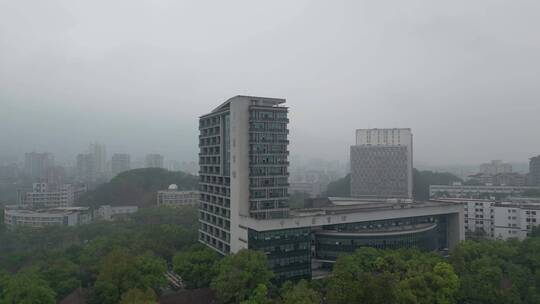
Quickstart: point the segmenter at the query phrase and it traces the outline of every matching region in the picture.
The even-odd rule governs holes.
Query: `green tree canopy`
[[[180,275],[189,288],[197,288],[208,287],[213,279],[217,274],[217,266],[220,256],[214,251],[202,245],[196,245],[185,251],[182,251],[176,254],[173,259],[173,268],[176,273]]]
[[[211,287],[215,290],[219,300],[225,303],[238,303],[247,299],[251,296],[252,291],[260,284],[267,286],[271,285],[269,280],[273,277],[273,273],[268,269],[266,257],[263,252],[246,250],[242,250],[234,255],[227,256],[220,261],[218,270],[218,274],[211,283]]]
[[[290,282],[286,282],[282,288],[282,294],[283,304],[317,304],[321,303],[322,299],[320,294],[316,291],[310,287],[308,282],[304,280],[300,280],[295,286]]]
[[[1,303],[10,304],[52,304],[57,303],[55,299],[56,295],[54,291],[48,286],[46,281],[45,281],[37,275],[33,273],[22,272],[15,275],[8,279],[4,288],[3,289],[3,295]]]

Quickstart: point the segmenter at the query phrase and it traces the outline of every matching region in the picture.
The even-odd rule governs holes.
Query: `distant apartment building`
[[[476,181],[481,184],[486,185],[511,186],[527,186],[527,176],[519,173],[510,172],[508,173],[498,173],[493,175],[491,174],[480,173],[473,175],[469,176],[470,179]]]
[[[6,206],[4,212],[4,223],[9,229],[13,229],[17,227],[26,227],[39,228],[51,226],[74,226],[87,224],[92,221],[91,213],[88,207],[63,207],[44,209],[29,209],[14,205],[10,206]]]
[[[413,137],[411,129],[360,129],[356,131],[356,145],[352,146],[350,152],[351,174],[351,195],[354,197],[370,196],[375,197],[393,197],[412,198],[413,142]]]
[[[89,182],[94,182],[98,179],[98,174],[95,169],[96,168],[95,163],[95,159],[93,155],[88,153],[84,153],[82,154],[78,154],[76,158],[76,174],[77,180],[88,183]]]
[[[100,177],[104,176],[107,171],[107,158],[106,149],[105,145],[96,142],[89,145],[89,153],[93,156],[94,162],[93,161],[94,168],[94,172],[98,175],[96,176]]]
[[[178,186],[173,184],[169,186],[168,190],[161,190],[157,192],[157,207],[170,207],[193,206],[198,206],[199,195],[199,191],[193,190],[181,191],[183,190],[178,190]]]
[[[477,186],[459,185],[430,185],[429,188],[430,197],[433,198],[487,198],[491,197],[502,198],[513,196],[523,196],[527,191],[534,190],[539,190],[539,187],[521,186],[491,186],[481,185]]]
[[[102,205],[98,209],[94,211],[94,218],[97,220],[102,220],[109,221],[113,220],[118,217],[124,216],[138,212],[138,206],[118,206]]]
[[[38,179],[43,180],[47,178],[50,170],[54,165],[54,156],[50,153],[40,153],[33,152],[29,153],[25,153],[24,169],[24,173],[28,176],[34,179]]]
[[[59,185],[44,183],[34,183],[31,190],[18,190],[18,201],[19,205],[25,205],[35,208],[71,207],[87,189],[85,185],[81,185],[65,184]]]
[[[164,158],[162,155],[158,154],[150,154],[146,155],[146,159],[145,165],[146,163],[146,168],[164,168]]]
[[[493,160],[489,163],[485,163],[480,165],[480,173],[490,175],[494,175],[502,173],[511,173],[512,171],[512,167],[509,163],[504,163],[500,160]]]
[[[540,186],[540,155],[535,157],[530,158],[529,167],[529,173],[530,185],[536,186]]]
[[[127,171],[131,169],[131,164],[130,155],[128,154],[115,154],[112,156],[111,163],[111,171],[113,176],[115,176],[123,172]]]

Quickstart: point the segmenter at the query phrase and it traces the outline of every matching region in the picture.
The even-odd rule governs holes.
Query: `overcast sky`
[[[413,129],[415,162],[434,164],[477,163],[493,159],[523,162],[540,151],[540,1],[479,0],[437,1],[236,1],[121,0],[0,0],[0,156],[20,155],[26,151],[51,151],[60,159],[71,160],[94,140],[107,144],[108,153],[127,152],[136,156],[153,152],[162,153],[169,159],[196,160],[198,118],[228,98],[240,94],[286,98],[290,109],[291,149],[293,154],[346,161],[356,128],[409,127]]]

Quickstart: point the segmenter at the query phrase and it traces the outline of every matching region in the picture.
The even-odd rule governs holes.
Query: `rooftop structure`
[[[29,209],[28,206],[19,206],[13,205],[11,206],[6,206],[4,213],[4,223],[8,228],[13,229],[16,227],[22,226],[38,228],[55,225],[62,226],[74,226],[91,223],[92,218],[91,213],[88,207],[64,207],[45,209]]]

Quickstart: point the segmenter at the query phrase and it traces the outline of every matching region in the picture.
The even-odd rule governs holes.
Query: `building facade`
[[[530,158],[529,167],[529,173],[530,185],[535,186],[540,186],[540,155],[535,157]]]
[[[28,205],[35,208],[71,207],[87,189],[86,185],[79,185],[67,184],[57,185],[45,183],[34,183],[31,190],[18,190],[18,205]]]
[[[108,221],[113,220],[117,217],[132,214],[138,212],[138,206],[118,206],[102,205],[98,209],[94,211],[94,217],[99,220],[104,220]]]
[[[145,160],[145,164],[146,168],[164,168],[164,158],[162,155],[158,154],[147,154]]]
[[[520,186],[488,186],[482,185],[478,186],[456,185],[429,185],[430,198],[435,198],[489,198],[493,197],[498,198],[504,198],[512,196],[521,196],[528,191],[540,190],[540,187]]]
[[[485,163],[480,165],[480,173],[488,175],[494,175],[502,173],[512,173],[512,165],[507,163],[504,163],[500,160],[493,160],[489,163]]]
[[[117,176],[119,174],[123,172],[128,171],[131,169],[131,159],[129,154],[114,154],[111,159],[111,171],[113,176]]]
[[[464,228],[466,237],[469,238],[481,237],[494,238],[495,234],[494,235],[495,222],[494,218],[495,212],[494,206],[495,202],[491,200],[462,198],[444,198],[433,200],[440,202],[449,202],[461,204],[464,209]]]
[[[351,178],[351,195],[354,197],[397,197],[412,198],[412,176],[413,164],[412,141],[413,136],[410,129],[360,129],[356,131],[356,145],[352,146],[350,150]]]
[[[40,153],[32,152],[30,153],[25,153],[24,169],[24,173],[28,176],[34,179],[43,180],[47,178],[50,170],[54,165],[54,156],[50,153]]]
[[[162,190],[157,192],[157,207],[170,207],[193,206],[198,206],[199,198],[200,194],[199,191],[191,190],[178,190],[178,187],[175,185],[171,185],[168,190]]]
[[[9,229],[13,229],[17,227],[27,227],[40,228],[50,226],[76,226],[90,223],[92,221],[92,217],[88,207],[65,207],[45,209],[27,209],[15,205],[11,206],[6,206],[4,213],[4,223]]]
[[[516,238],[522,240],[529,236],[532,231],[532,228],[540,224],[540,203],[536,202],[528,202],[506,202],[496,203],[494,206],[494,214],[495,218],[494,225],[494,237],[498,239],[503,239]]]
[[[428,250],[442,250],[453,247],[464,238],[463,225],[463,210],[460,205],[452,203],[414,203],[408,198],[406,186],[403,200],[368,201],[357,199],[334,199],[319,205],[315,208],[290,211],[288,205],[288,109],[283,106],[284,99],[245,96],[235,96],[207,114],[200,117],[199,158],[200,171],[199,226],[199,241],[224,255],[237,252],[242,249],[259,250],[266,254],[269,265],[280,282],[291,279],[310,278],[313,273],[313,267],[327,267],[334,262],[338,254],[350,252],[361,246],[384,248],[419,247]]]

